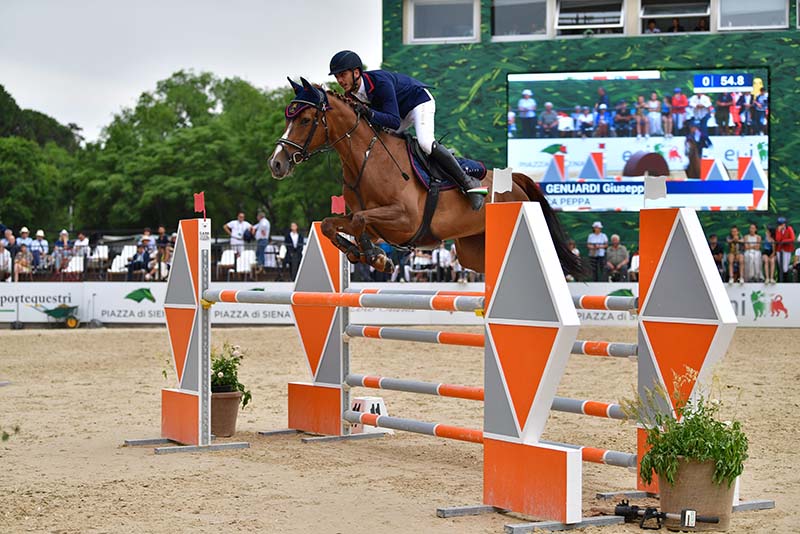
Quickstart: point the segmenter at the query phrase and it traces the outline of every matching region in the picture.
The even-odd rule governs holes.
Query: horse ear
[[[287,77],[287,79],[290,83],[296,95],[304,88],[300,85],[295,82],[289,77]]]
[[[301,77],[300,79],[302,84],[303,84],[303,88],[310,90],[313,90],[312,86],[305,78]]]

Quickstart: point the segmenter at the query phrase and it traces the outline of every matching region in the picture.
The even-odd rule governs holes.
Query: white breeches
[[[436,105],[432,95],[430,100],[425,102],[415,107],[405,116],[396,132],[400,133],[405,131],[413,125],[416,135],[419,144],[425,153],[430,155],[432,149],[432,145],[435,140],[434,127],[434,120]]]

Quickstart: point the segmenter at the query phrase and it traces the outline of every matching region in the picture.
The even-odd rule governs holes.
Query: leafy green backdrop
[[[592,37],[513,42],[491,42],[491,0],[481,0],[481,42],[472,44],[403,45],[403,1],[383,0],[383,68],[403,72],[434,86],[437,103],[437,135],[450,134],[446,142],[464,154],[481,159],[489,166],[504,167],[506,158],[506,74],[513,73],[563,71],[657,69],[718,69],[734,67],[769,67],[770,115],[770,199],[768,212],[702,212],[700,216],[707,233],[726,233],[731,224],[744,224],[752,220],[760,226],[774,223],[777,214],[785,215],[797,225],[800,221],[800,134],[800,106],[800,33],[795,28],[795,3],[791,2],[790,30],[780,31],[624,37]],[[638,217],[633,213],[564,213],[560,218],[580,243],[588,232],[592,219],[602,219],[608,231],[620,233],[625,243],[637,242]]]

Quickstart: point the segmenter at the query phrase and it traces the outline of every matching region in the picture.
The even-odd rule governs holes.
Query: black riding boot
[[[433,141],[431,155],[435,160],[456,182],[469,199],[473,210],[478,211],[484,205],[485,196],[488,192],[477,179],[466,174],[450,151],[443,146]]]

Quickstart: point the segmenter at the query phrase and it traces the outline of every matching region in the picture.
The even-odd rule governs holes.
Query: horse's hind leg
[[[480,234],[456,239],[456,252],[459,262],[463,268],[472,270],[481,273],[485,272],[484,266],[485,258],[485,234]]]

